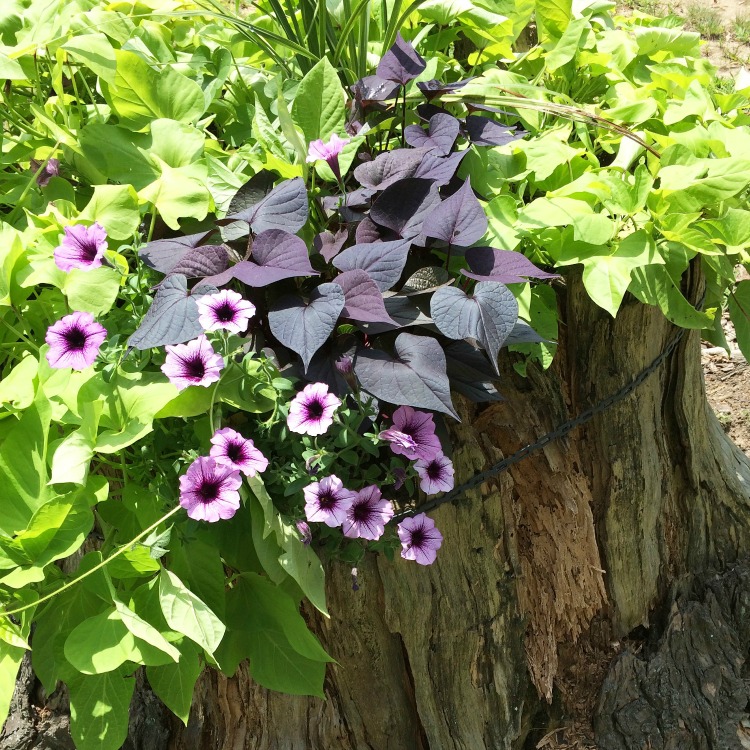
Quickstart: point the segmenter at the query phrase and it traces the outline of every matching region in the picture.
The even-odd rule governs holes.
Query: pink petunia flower
[[[249,319],[254,316],[256,309],[254,305],[245,299],[238,293],[232,290],[222,290],[217,293],[201,297],[197,302],[199,313],[199,322],[205,331],[213,331],[222,329],[238,334],[246,330]]]
[[[107,248],[107,234],[103,226],[96,222],[92,226],[78,225],[64,227],[65,236],[58,247],[54,251],[54,259],[57,266],[66,273],[74,268],[89,270],[101,266],[104,253]]]
[[[306,161],[310,163],[320,160],[325,160],[333,172],[339,182],[341,178],[339,163],[339,155],[343,150],[345,146],[351,140],[347,138],[342,139],[334,133],[327,143],[320,139],[313,141],[309,144],[308,154]]]
[[[231,518],[240,507],[240,496],[238,491],[242,481],[239,471],[227,464],[210,457],[199,457],[189,467],[185,475],[180,477],[180,505],[185,508],[190,519],[212,522]]]
[[[206,386],[219,380],[224,364],[222,356],[215,352],[205,335],[201,335],[188,343],[165,347],[167,354],[165,363],[159,368],[180,391],[192,385]]]
[[[51,367],[60,369],[69,367],[75,370],[81,370],[85,369],[93,364],[99,352],[100,347],[107,335],[106,329],[94,320],[93,315],[87,312],[75,312],[69,315],[65,316],[48,328],[45,339],[50,348],[46,355],[47,360]]]
[[[404,559],[413,560],[422,565],[430,565],[436,560],[437,550],[442,546],[443,536],[435,526],[434,521],[422,513],[407,519],[398,524],[397,532],[402,545],[401,555]]]
[[[341,400],[329,392],[328,386],[323,383],[315,383],[307,386],[295,397],[291,403],[287,420],[288,428],[293,432],[314,436],[324,434],[332,424],[334,411],[342,404]]]
[[[427,495],[431,495],[452,490],[454,486],[454,468],[450,459],[444,455],[441,450],[431,461],[417,460],[413,466],[420,478],[420,487]]]
[[[216,460],[226,462],[235,469],[243,472],[246,476],[253,477],[256,473],[265,471],[269,463],[268,459],[254,445],[253,440],[244,438],[240,433],[230,428],[223,428],[215,432],[211,439],[212,446],[209,455]]]
[[[361,538],[375,541],[380,538],[384,532],[386,523],[393,517],[394,511],[392,503],[383,498],[378,487],[373,484],[359,491],[347,513],[342,528],[344,535],[351,538]]]
[[[357,494],[343,487],[342,481],[334,475],[330,475],[319,482],[312,483],[303,489],[305,500],[305,513],[308,521],[321,522],[331,527],[341,526],[346,520],[346,515]]]
[[[390,442],[393,453],[403,455],[412,460],[419,459],[429,461],[442,451],[440,441],[435,432],[435,427],[432,414],[418,411],[408,406],[401,406],[393,414],[393,427],[383,431],[379,434],[379,438]]]

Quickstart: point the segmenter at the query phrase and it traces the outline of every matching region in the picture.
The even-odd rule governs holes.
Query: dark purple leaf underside
[[[467,249],[465,256],[472,271],[462,270],[463,275],[473,279],[498,282],[506,284],[511,283],[524,283],[529,278],[547,279],[559,277],[555,274],[549,273],[538,268],[522,254],[514,251],[497,249],[488,247],[476,247]]]
[[[322,284],[313,291],[307,305],[300,297],[288,295],[279,299],[268,313],[269,325],[274,336],[283,344],[300,355],[306,371],[313,355],[326,341],[334,329],[345,302],[343,290],[337,283]]]
[[[150,307],[137,329],[129,338],[128,345],[140,350],[182,343],[193,339],[203,333],[203,329],[198,320],[199,315],[196,300],[205,294],[211,294],[217,291],[216,287],[205,284],[200,285],[188,293],[186,276],[179,274],[174,274],[165,279],[159,287]]]
[[[366,244],[357,244],[343,251],[333,259],[333,265],[341,271],[349,271],[355,269],[365,270],[375,282],[381,291],[386,291],[397,283],[403,271],[411,242],[407,240],[394,240],[394,241]]]
[[[403,238],[414,238],[422,232],[422,225],[426,216],[441,202],[437,185],[432,181],[413,178],[408,178],[399,181],[386,188],[374,203],[370,212],[371,220],[394,231]]]
[[[474,145],[485,146],[501,146],[521,138],[527,134],[524,130],[515,130],[512,126],[505,126],[489,118],[474,115],[466,117],[465,124],[465,129]]]
[[[358,223],[355,232],[355,240],[356,244],[370,244],[384,241],[392,238],[392,231],[387,231],[385,227],[380,227],[376,224],[367,216],[363,220]]]
[[[429,120],[429,132],[425,132],[423,128],[418,125],[409,126],[404,130],[406,142],[416,148],[427,148],[435,150],[442,156],[447,156],[451,151],[460,130],[459,121],[450,114],[436,114]]]
[[[474,77],[451,83],[444,83],[434,79],[427,81],[417,82],[417,86],[422,92],[428,100],[435,98],[444,94],[453,92],[465,86],[469,81],[473,80]]]
[[[341,274],[334,279],[334,283],[338,284],[343,290],[345,298],[345,305],[342,312],[343,316],[358,322],[379,322],[392,324],[397,327],[396,323],[391,319],[386,310],[382,294],[377,285],[364,270],[355,269]]]
[[[207,282],[220,286],[235,278],[252,287],[263,287],[280,280],[293,277],[318,275],[310,264],[307,247],[301,238],[282,230],[266,230],[256,237],[252,247],[252,260],[239,262],[222,273],[206,279]]]
[[[324,231],[314,237],[313,244],[315,250],[329,263],[341,250],[348,238],[348,230],[345,228],[338,231],[334,234],[328,231]]]
[[[143,246],[137,253],[147,266],[167,275],[189,251],[197,247],[214,232],[211,231],[189,235],[152,241]]]
[[[426,67],[425,60],[420,56],[409,42],[405,41],[399,32],[396,36],[395,42],[383,56],[376,70],[377,76],[404,85],[419,75]]]
[[[278,229],[293,233],[299,231],[307,221],[308,215],[308,198],[305,184],[301,178],[297,177],[279,184],[257,203],[250,206],[234,214],[228,215],[223,221],[227,223],[231,221],[243,221],[249,224],[254,233],[258,234],[264,231],[272,229]]]
[[[401,179],[413,176],[420,164],[425,152],[412,149],[398,149],[382,153],[373,160],[359,165],[354,170],[354,177],[364,186],[374,190],[383,190],[392,184]]]
[[[501,347],[513,329],[518,318],[518,304],[512,293],[502,284],[495,282],[481,282],[476,285],[473,296],[468,296],[461,290],[454,287],[445,287],[436,291],[431,298],[431,315],[435,324],[442,333],[452,339],[473,339],[479,342],[487,352],[490,361],[497,369],[497,356]]]
[[[459,190],[441,203],[425,220],[424,227],[424,233],[428,236],[442,240],[450,245],[468,247],[485,235],[488,224],[486,216],[467,179]]]
[[[360,348],[354,366],[355,373],[363,389],[380,400],[393,404],[404,405],[446,413],[459,419],[451,400],[445,355],[437,340],[431,337],[400,333],[395,342],[395,357],[380,350]]]

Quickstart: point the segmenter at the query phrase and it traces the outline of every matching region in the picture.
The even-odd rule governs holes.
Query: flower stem
[[[7,617],[18,614],[24,611],[50,600],[59,594],[103,568],[113,560],[131,548],[143,538],[153,531],[162,523],[183,508],[179,505],[172,509],[154,523],[141,532],[129,542],[122,546],[114,553],[81,575],[65,584],[60,588],[48,594],[33,602],[12,610],[0,611],[0,617]]]

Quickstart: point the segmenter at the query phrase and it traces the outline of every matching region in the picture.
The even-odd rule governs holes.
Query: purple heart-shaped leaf
[[[318,275],[310,264],[307,247],[301,238],[282,230],[275,229],[262,232],[255,238],[252,247],[252,260],[241,261],[220,274],[207,278],[206,282],[220,286],[235,278],[252,287],[263,287],[280,280],[293,277]]]
[[[504,346],[509,346],[517,344],[534,343],[553,343],[549,340],[542,337],[527,323],[519,318],[511,332],[504,343]]]
[[[462,160],[469,152],[469,150],[454,152],[447,156],[441,156],[435,149],[426,153],[419,166],[415,171],[414,176],[416,178],[432,180],[439,186],[447,185],[455,174]]]
[[[380,400],[393,404],[410,406],[450,414],[458,420],[458,415],[451,401],[445,354],[437,340],[431,337],[401,333],[396,339],[394,357],[381,350],[359,348],[354,367],[354,371],[363,389]]]
[[[517,130],[512,126],[505,126],[489,118],[476,115],[466,117],[465,128],[468,135],[474,145],[487,146],[501,146],[521,138],[528,134],[522,130]]]
[[[196,278],[219,273],[227,267],[229,260],[226,245],[201,245],[215,230],[191,235],[154,241],[148,243],[139,250],[139,255],[146,265],[165,274],[175,273],[182,274],[189,278]]]
[[[464,341],[456,341],[445,348],[448,374],[452,387],[476,403],[491,402],[496,402],[504,400],[495,387],[493,382],[497,377],[484,354]]]
[[[205,284],[201,284],[189,292],[187,288],[187,280],[184,275],[175,274],[166,278],[159,287],[149,309],[136,330],[128,339],[128,346],[141,350],[186,342],[195,338],[204,332],[198,320],[199,314],[196,300],[206,294],[211,294],[218,291],[216,287]]]
[[[365,270],[381,291],[386,291],[397,283],[403,271],[411,243],[410,240],[402,240],[365,244],[357,244],[343,251],[333,259],[333,265],[341,271],[349,271],[355,269]]]
[[[452,339],[473,339],[479,342],[487,352],[491,362],[497,371],[497,356],[501,347],[513,329],[518,318],[518,304],[512,293],[502,284],[495,282],[481,282],[476,285],[473,296],[468,296],[462,291],[454,287],[444,287],[436,291],[431,298],[431,315],[435,324],[442,333]]]
[[[474,78],[474,77],[451,83],[444,83],[437,80],[433,79],[427,81],[417,82],[417,86],[429,101],[444,94],[453,92],[461,88]]]
[[[350,87],[356,101],[361,107],[366,107],[373,103],[381,102],[393,98],[397,97],[400,88],[399,84],[376,75],[370,75],[359,80]]]
[[[341,274],[334,279],[334,283],[340,285],[345,295],[345,305],[342,312],[343,316],[358,322],[382,322],[397,325],[390,317],[386,310],[382,294],[377,285],[364,270],[355,269]]]
[[[391,323],[373,323],[361,324],[360,328],[369,334],[377,334],[406,327],[432,325],[432,320],[421,311],[410,298],[399,295],[395,295],[388,297],[384,297],[385,308],[392,321]]]
[[[456,245],[462,247],[468,247],[481,238],[486,232],[488,225],[486,216],[467,179],[459,190],[441,203],[426,217],[423,227],[424,233],[429,237],[433,237],[444,241],[450,245]]]
[[[279,184],[259,201],[223,219],[220,223],[228,224],[235,221],[243,221],[250,225],[254,233],[258,234],[264,231],[272,229],[279,229],[294,233],[300,230],[306,222],[308,217],[308,198],[305,184],[301,178],[297,177]]]
[[[287,295],[278,300],[267,314],[271,331],[278,340],[301,357],[306,371],[313,355],[323,345],[334,330],[337,321],[345,303],[344,292],[338,284],[326,283],[317,287],[312,293],[307,304],[299,296]]]
[[[241,186],[232,198],[228,207],[227,214],[232,215],[251,208],[262,201],[273,189],[274,183],[277,178],[276,174],[268,170],[263,169],[251,177],[246,183]]]
[[[329,263],[341,250],[348,238],[348,230],[344,228],[338,231],[334,234],[328,231],[324,231],[315,236],[313,243],[315,250]]]
[[[467,249],[465,256],[472,271],[462,270],[463,274],[468,277],[479,280],[500,282],[505,284],[512,283],[524,283],[529,278],[547,279],[559,277],[555,274],[546,272],[538,268],[522,254],[514,251],[503,250],[487,247],[475,247]]]
[[[426,152],[412,149],[398,149],[379,154],[374,160],[359,165],[354,171],[354,177],[360,184],[373,190],[383,190],[392,184],[401,179],[413,176],[420,164]]]
[[[371,244],[385,241],[393,238],[393,232],[388,230],[384,227],[380,227],[371,220],[367,215],[363,220],[358,223],[355,232],[355,240],[356,244]]]
[[[458,119],[448,114],[437,113],[429,120],[429,132],[425,132],[423,128],[418,125],[412,125],[405,128],[404,133],[406,142],[416,148],[426,148],[436,150],[441,156],[448,156],[458,136],[460,128]]]
[[[404,85],[419,75],[426,67],[425,61],[410,43],[404,40],[399,31],[396,36],[395,42],[383,56],[376,70],[377,76]]]
[[[394,231],[403,238],[417,237],[422,231],[422,226],[425,218],[441,201],[438,191],[438,187],[433,181],[410,178],[398,181],[386,188],[374,203],[370,211],[370,217],[373,221]]]

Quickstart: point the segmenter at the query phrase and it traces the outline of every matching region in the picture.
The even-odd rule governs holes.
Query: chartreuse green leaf
[[[203,670],[197,651],[189,646],[183,645],[180,649],[181,653],[179,661],[175,664],[171,664],[155,667],[147,667],[146,672],[150,686],[156,694],[179,719],[187,726],[195,683]]]
[[[8,306],[10,303],[10,290],[11,280],[16,262],[24,252],[24,245],[20,233],[7,224],[2,224],[0,227],[0,306]]]
[[[540,41],[544,42],[562,37],[564,32],[567,27],[572,15],[572,0],[535,0],[535,13],[536,21],[540,31]]]
[[[82,675],[68,681],[71,717],[71,731],[77,750],[110,750],[121,747],[127,737],[129,709],[135,683],[134,677],[125,677],[121,672],[114,671],[105,674],[88,676]]]
[[[724,245],[728,254],[740,254],[750,246],[750,211],[743,209],[729,208],[721,218],[699,221],[695,224],[696,228],[707,235],[711,242]],[[747,180],[750,182],[750,175]]]
[[[83,674],[101,674],[115,670],[127,661],[140,661],[140,654],[137,649],[134,635],[130,632],[115,609],[109,609],[85,620],[72,630],[65,641],[64,650],[65,658],[74,668]]]
[[[114,603],[116,611],[124,625],[137,639],[136,644],[142,649],[144,644],[157,649],[167,655],[172,661],[177,662],[180,658],[180,651],[165,639],[159,631],[120,601],[115,598]]]
[[[80,215],[79,219],[96,222],[104,227],[109,238],[116,240],[127,240],[132,238],[140,223],[141,219],[137,194],[132,185],[101,185],[95,186],[93,196]]]
[[[224,569],[218,548],[199,539],[191,540],[190,545],[176,545],[170,559],[170,568],[191,591],[195,594],[217,615],[222,619],[225,609],[225,578]]]
[[[205,107],[203,92],[198,84],[167,65],[155,70],[138,54],[125,50],[115,50],[116,72],[112,86],[102,82],[102,90],[104,95],[121,124],[135,131],[145,129],[153,119],[166,118],[186,122],[194,122],[203,114]]]
[[[574,240],[592,245],[603,245],[612,238],[615,228],[614,222],[604,214],[598,213],[585,201],[564,197],[548,198],[537,199],[526,205],[519,214],[518,226],[526,228],[541,229],[551,226],[572,226],[574,231]]]
[[[211,654],[216,650],[226,630],[225,625],[207,605],[190,591],[175,574],[162,568],[159,578],[159,596],[163,614],[170,628],[185,635]]]
[[[728,304],[731,319],[735,329],[737,337],[737,343],[743,355],[746,359],[750,360],[750,281],[744,279],[736,285],[729,295]]]
[[[120,287],[122,276],[116,269],[106,266],[103,266],[89,270],[75,268],[66,274],[61,289],[67,298],[70,308],[75,311],[88,312],[96,317],[102,315],[111,309],[117,297]]]
[[[109,84],[114,84],[116,75],[116,60],[115,51],[107,37],[101,33],[76,35],[61,47],[76,61],[82,63],[96,75]]]
[[[327,140],[332,133],[342,135],[345,116],[344,104],[345,96],[337,72],[327,57],[323,57],[304,77],[298,87],[291,111],[293,122],[300,127],[308,144],[317,139]]]
[[[70,483],[81,485],[85,485],[88,477],[89,465],[94,453],[100,416],[103,406],[102,401],[86,402],[81,404],[82,422],[80,427],[68,435],[57,445],[52,456],[52,469],[49,484]]]
[[[266,528],[274,533],[278,544],[284,552],[279,558],[279,563],[289,576],[295,580],[304,594],[317,609],[327,616],[325,601],[325,578],[323,569],[319,559],[310,546],[302,543],[295,528],[283,521],[266,490],[261,478],[257,475],[247,480],[251,490],[259,502],[263,510]],[[271,532],[264,530],[264,536]]]
[[[7,376],[0,381],[0,406],[20,410],[25,409],[33,402],[36,390],[39,361],[33,356],[26,356],[13,368]]]
[[[9,536],[26,528],[34,512],[46,502],[48,497],[46,454],[51,412],[50,403],[40,388],[33,403],[23,412],[21,417],[4,435],[0,448],[0,474],[3,478],[3,509],[0,515],[0,531]]]

